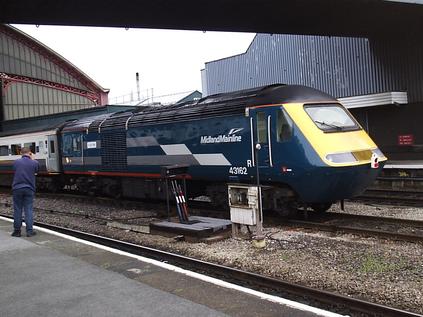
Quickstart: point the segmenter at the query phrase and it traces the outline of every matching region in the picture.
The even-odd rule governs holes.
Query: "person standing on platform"
[[[23,147],[21,150],[22,157],[14,162],[13,166],[14,172],[14,176],[12,185],[14,216],[14,229],[12,236],[17,237],[21,237],[22,213],[24,210],[25,216],[27,238],[33,236],[37,233],[33,230],[33,204],[36,188],[35,174],[38,172],[39,166],[38,162],[33,159],[33,155],[28,147]]]

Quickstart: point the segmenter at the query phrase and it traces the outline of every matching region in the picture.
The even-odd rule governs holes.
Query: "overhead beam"
[[[420,1],[358,0],[193,0],[29,0],[12,1],[8,0],[0,0],[0,23],[12,23],[56,25],[95,26],[197,30],[298,34],[340,36],[388,36],[423,32],[423,6]]]

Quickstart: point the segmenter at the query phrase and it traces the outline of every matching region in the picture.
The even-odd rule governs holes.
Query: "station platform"
[[[386,169],[422,169],[423,167],[423,161],[421,160],[388,160],[385,166],[383,167]]]
[[[170,265],[137,256],[131,256],[121,251],[110,249],[47,230],[34,227],[39,234],[30,238],[23,236],[19,238],[9,236],[13,224],[0,216],[0,316],[9,316],[157,316],[303,316],[339,316],[339,315],[294,302],[290,302],[257,292],[253,294],[231,287],[229,283],[224,287],[206,279],[196,278],[199,274],[179,269],[173,269]]]

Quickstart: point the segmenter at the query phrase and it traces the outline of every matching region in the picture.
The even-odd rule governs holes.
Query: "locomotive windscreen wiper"
[[[337,129],[338,130],[342,130],[342,127],[334,124],[330,124],[322,121],[315,121],[315,123],[326,126]]]

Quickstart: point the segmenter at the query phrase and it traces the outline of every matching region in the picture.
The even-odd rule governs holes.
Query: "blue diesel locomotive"
[[[325,211],[334,202],[359,195],[376,177],[387,159],[353,117],[336,99],[315,89],[296,85],[271,85],[269,86],[210,96],[194,102],[160,107],[143,107],[135,111],[104,115],[66,123],[55,131],[55,138],[60,150],[55,153],[56,163],[45,161],[45,172],[39,183],[54,187],[70,186],[84,192],[130,197],[164,199],[160,170],[163,166],[178,165],[188,166],[188,195],[192,197],[207,194],[215,204],[227,204],[227,183],[255,183],[257,164],[259,169],[261,184],[269,186],[262,197],[267,208],[280,209],[298,204],[307,205],[318,211]],[[0,156],[0,168],[5,173],[10,171],[10,143],[8,157]],[[44,148],[49,152],[54,144],[46,141]],[[256,143],[261,144],[261,149],[256,152]],[[379,163],[372,166],[372,158]],[[0,146],[6,146],[0,137]],[[36,157],[42,154],[35,151]]]

